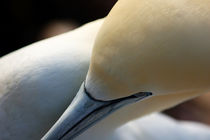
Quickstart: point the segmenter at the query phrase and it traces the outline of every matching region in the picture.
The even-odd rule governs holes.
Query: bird
[[[0,59],[0,71],[2,74],[0,77],[0,123],[1,121],[0,130],[1,132],[0,139],[7,140],[19,139],[24,140],[32,139],[33,140],[41,139],[60,116],[72,100],[84,79],[88,69],[90,58],[95,36],[104,19],[101,19],[87,24],[73,31],[51,38],[33,44],[11,53],[5,56]],[[106,118],[79,136],[74,139],[77,140],[82,140],[87,139],[98,140],[99,138],[102,140],[121,140],[125,139],[136,140],[142,139],[153,140],[162,140],[163,137],[173,140],[180,139],[180,140],[193,139],[198,140],[196,139],[208,140],[210,136],[210,128],[207,126],[199,123],[183,121],[177,121],[161,113],[154,113],[143,117],[130,120],[119,126],[120,122],[116,123],[118,121],[125,118],[127,113],[135,114],[136,113],[129,109],[135,109],[135,103],[130,107],[128,106]],[[56,64],[61,64],[55,68]],[[78,42],[77,40],[83,40]]]
[[[146,1],[132,0],[131,1],[119,0],[106,18],[99,31],[96,37],[93,50],[89,69],[86,78],[76,96],[70,105],[59,119],[43,138],[43,140],[60,139],[73,139],[92,126],[118,109],[134,102],[139,102],[137,106],[139,115],[130,114],[126,116],[128,120],[156,111],[160,111],[168,108],[195,97],[209,92],[209,72],[210,70],[208,57],[210,52],[208,35],[210,35],[210,5],[209,1],[202,2],[198,1],[180,0],[176,1],[160,0],[157,1],[153,0]],[[122,118],[118,119],[124,121],[120,124],[127,122]]]
[[[24,138],[39,139],[56,120],[62,113],[71,101],[76,92],[79,88],[79,86],[85,78],[88,67],[88,63],[91,51],[91,45],[93,44],[96,31],[102,22],[101,20],[85,26],[68,34],[66,34],[31,45],[18,51],[1,58],[0,64],[2,73],[3,73],[0,79],[0,90],[1,96],[0,103],[1,113],[0,118],[1,124],[6,126],[0,126],[1,132],[5,132],[2,137],[11,137],[16,138],[17,135]],[[109,128],[116,128],[129,121],[154,111],[159,111],[179,103],[192,97],[188,95],[180,93],[180,97],[175,94],[166,95],[168,93],[162,93],[165,95],[155,95],[147,99],[125,107],[119,110],[94,126],[86,131],[90,131],[104,125],[107,126],[106,131],[101,131],[101,133],[108,133]],[[91,94],[101,100],[108,100],[120,97],[119,94],[109,94],[108,98],[106,93],[100,94],[104,96],[99,96],[99,94],[94,94],[91,90],[95,91],[95,89],[89,89]],[[75,40],[91,41],[90,45],[88,49],[82,48],[78,48],[78,46],[85,46],[89,43],[78,42]],[[69,55],[67,52],[69,46],[75,46]],[[154,95],[159,93],[151,91]],[[194,93],[195,97],[200,93]],[[60,46],[55,49],[52,48],[56,46]],[[90,64],[93,70],[94,65]],[[92,135],[99,134],[97,133],[92,133]],[[72,42],[72,44],[68,44],[67,42]],[[173,97],[173,101],[169,99]],[[25,115],[20,113],[25,112]],[[88,85],[88,78],[86,82]],[[87,31],[87,34],[83,34]],[[63,68],[66,71],[62,71]],[[123,2],[122,0],[118,2]]]

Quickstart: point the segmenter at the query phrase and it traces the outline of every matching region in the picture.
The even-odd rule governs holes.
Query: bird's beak
[[[54,125],[47,133],[42,139],[43,140],[71,140],[93,125],[100,120],[104,118],[113,112],[122,107],[131,103],[133,103],[143,99],[153,94],[150,92],[142,92],[126,97],[114,100],[108,101],[102,101],[95,99],[86,91],[84,83],[83,83],[78,92],[76,96],[70,105],[59,119]]]

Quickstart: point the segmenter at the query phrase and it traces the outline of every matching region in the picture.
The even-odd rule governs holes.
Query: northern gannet
[[[0,101],[0,133],[1,131],[0,139],[7,140],[19,139],[24,140],[36,140],[41,138],[46,133],[67,107],[75,95],[85,77],[88,70],[89,61],[93,42],[97,32],[103,21],[103,19],[88,24],[68,33],[39,42],[32,44],[5,56],[0,59],[0,74],[0,92],[1,96]],[[137,140],[141,139],[154,140],[162,140],[162,137],[172,140],[184,140],[188,139],[193,140],[208,140],[210,136],[210,128],[204,125],[190,122],[178,122],[162,114],[153,114],[142,118],[138,118],[139,114],[138,111],[132,111],[140,109],[137,104],[133,104],[122,109],[106,118],[79,136],[74,139],[77,140],[82,140],[86,139],[97,140],[100,138],[100,140]],[[128,114],[133,116],[137,116],[136,120],[129,120]],[[146,104],[142,104],[142,107],[147,107]]]
[[[210,32],[210,1],[188,0],[129,0],[119,0],[106,18],[96,38],[93,51],[89,70],[86,79],[72,103],[57,122],[42,139],[73,139],[89,127],[119,108],[130,103],[140,100],[139,103],[135,104],[137,108],[130,108],[134,113],[116,120],[116,123],[120,121],[124,123],[129,120],[149,113],[155,111],[160,111],[202,94],[209,92],[209,86],[210,80],[209,76],[210,66],[209,67],[210,42],[209,38]],[[154,96],[150,97],[151,93]]]

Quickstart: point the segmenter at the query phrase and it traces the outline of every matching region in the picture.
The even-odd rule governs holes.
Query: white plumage
[[[0,59],[0,104],[0,139],[12,139],[16,138],[23,139],[40,139],[49,129],[64,111],[74,97],[86,75],[88,69],[91,50],[96,33],[101,24],[102,21],[96,21],[96,22],[89,24],[74,31],[33,44],[5,56]]]

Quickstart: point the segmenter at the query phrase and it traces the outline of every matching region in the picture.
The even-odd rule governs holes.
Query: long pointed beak
[[[150,92],[141,92],[127,97],[109,101],[102,101],[94,99],[90,94],[86,91],[84,83],[83,83],[78,92],[76,96],[70,105],[59,119],[47,133],[42,139],[43,140],[71,140],[80,134],[100,120],[104,118],[113,112],[122,107],[131,103],[133,103],[143,99],[153,94]]]

